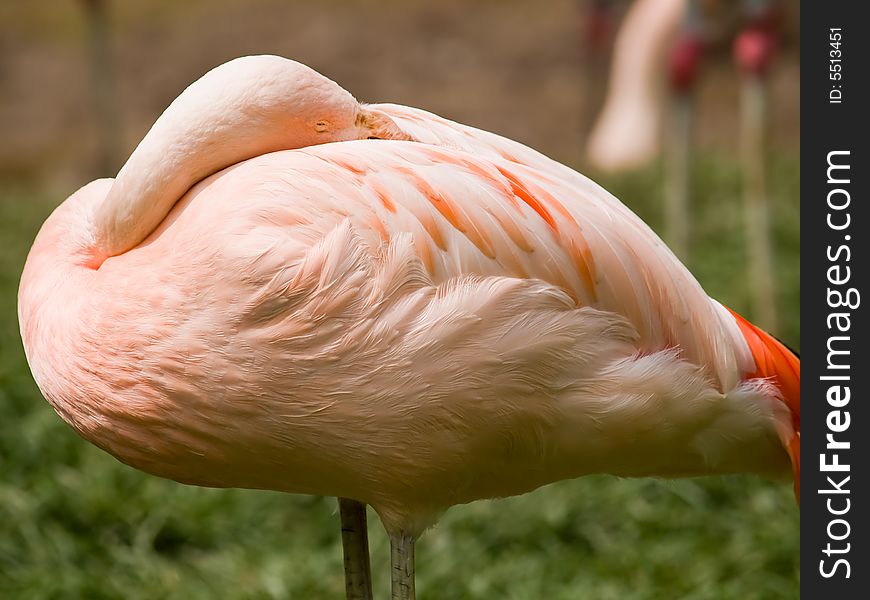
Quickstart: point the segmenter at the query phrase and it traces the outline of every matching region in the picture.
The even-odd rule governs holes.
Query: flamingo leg
[[[768,200],[766,185],[765,140],[766,98],[766,81],[760,76],[744,77],[741,100],[742,108],[742,144],[744,191],[744,210],[747,233],[747,243],[750,260],[750,274],[753,314],[761,326],[775,334],[777,330],[777,317],[774,287],[774,274]]]
[[[665,236],[673,252],[683,261],[688,260],[689,236],[689,203],[692,163],[692,138],[693,112],[692,99],[688,93],[681,93],[674,96],[672,104],[670,137],[666,167],[667,171],[665,201]]]
[[[346,594],[347,600],[372,600],[372,590],[370,561],[367,531],[366,506],[358,501],[342,498],[338,498],[339,503],[344,561]]]
[[[391,555],[391,600],[415,600],[415,537],[400,533],[396,534],[390,533]]]
[[[687,260],[689,248],[689,206],[691,185],[694,108],[693,103],[703,47],[703,25],[699,12],[698,0],[688,0],[682,29],[671,52],[670,60],[671,110],[666,161],[665,220],[666,239],[674,253],[683,261]]]
[[[766,159],[767,77],[777,44],[780,3],[776,0],[744,2],[744,10],[748,19],[747,27],[736,38],[734,44],[734,57],[742,76],[741,109],[741,147],[743,159],[744,207],[747,233],[746,240],[749,254],[752,309],[757,322],[767,330],[775,334],[777,329],[774,287],[774,273],[766,180]]]

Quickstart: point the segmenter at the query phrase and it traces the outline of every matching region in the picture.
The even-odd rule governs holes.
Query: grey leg
[[[402,534],[390,534],[391,552],[391,568],[392,600],[415,600],[415,538]]]
[[[370,561],[368,543],[365,505],[359,502],[343,498],[338,498],[340,511],[347,600],[372,600],[372,589]]]

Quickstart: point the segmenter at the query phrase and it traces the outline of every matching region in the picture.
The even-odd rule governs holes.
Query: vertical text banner
[[[802,439],[801,586],[803,598],[833,598],[847,600],[870,597],[870,534],[867,527],[870,497],[870,414],[869,407],[870,355],[865,302],[870,303],[866,283],[870,266],[870,212],[868,206],[870,111],[867,80],[870,76],[870,24],[861,15],[867,4],[842,0],[802,2],[801,29],[801,171],[802,249],[801,253],[802,413]]]

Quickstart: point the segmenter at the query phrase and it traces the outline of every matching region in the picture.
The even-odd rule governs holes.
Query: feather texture
[[[515,142],[414,109],[376,104],[360,110],[394,140],[349,140],[266,153],[239,162],[202,180],[179,199],[154,231],[129,251],[93,261],[94,215],[115,189],[112,180],[95,181],[71,196],[48,218],[29,255],[18,296],[22,337],[35,379],[58,413],[84,436],[128,464],[161,476],[199,485],[251,487],[354,498],[373,505],[389,530],[418,533],[454,504],[524,492],[556,480],[591,473],[674,476],[743,471],[777,474],[787,471],[788,457],[779,440],[792,407],[782,402],[781,383],[756,366],[757,354],[738,321],[707,295],[652,231],[611,195],[583,176]]]

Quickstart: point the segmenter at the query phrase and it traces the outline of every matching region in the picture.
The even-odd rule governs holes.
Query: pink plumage
[[[298,63],[275,57],[247,57],[219,67],[188,88],[161,117],[116,178],[93,181],[71,196],[45,221],[28,258],[18,296],[22,337],[35,380],[54,407],[81,435],[132,466],[160,476],[198,485],[260,488],[352,498],[373,505],[390,533],[417,536],[453,504],[522,493],[552,481],[593,473],[675,476],[746,471],[774,475],[789,471],[787,447],[798,433],[775,372],[752,378],[760,368],[736,318],[710,298],[651,230],[614,197],[584,176],[516,142],[411,108],[389,104],[362,106],[337,85]]]

